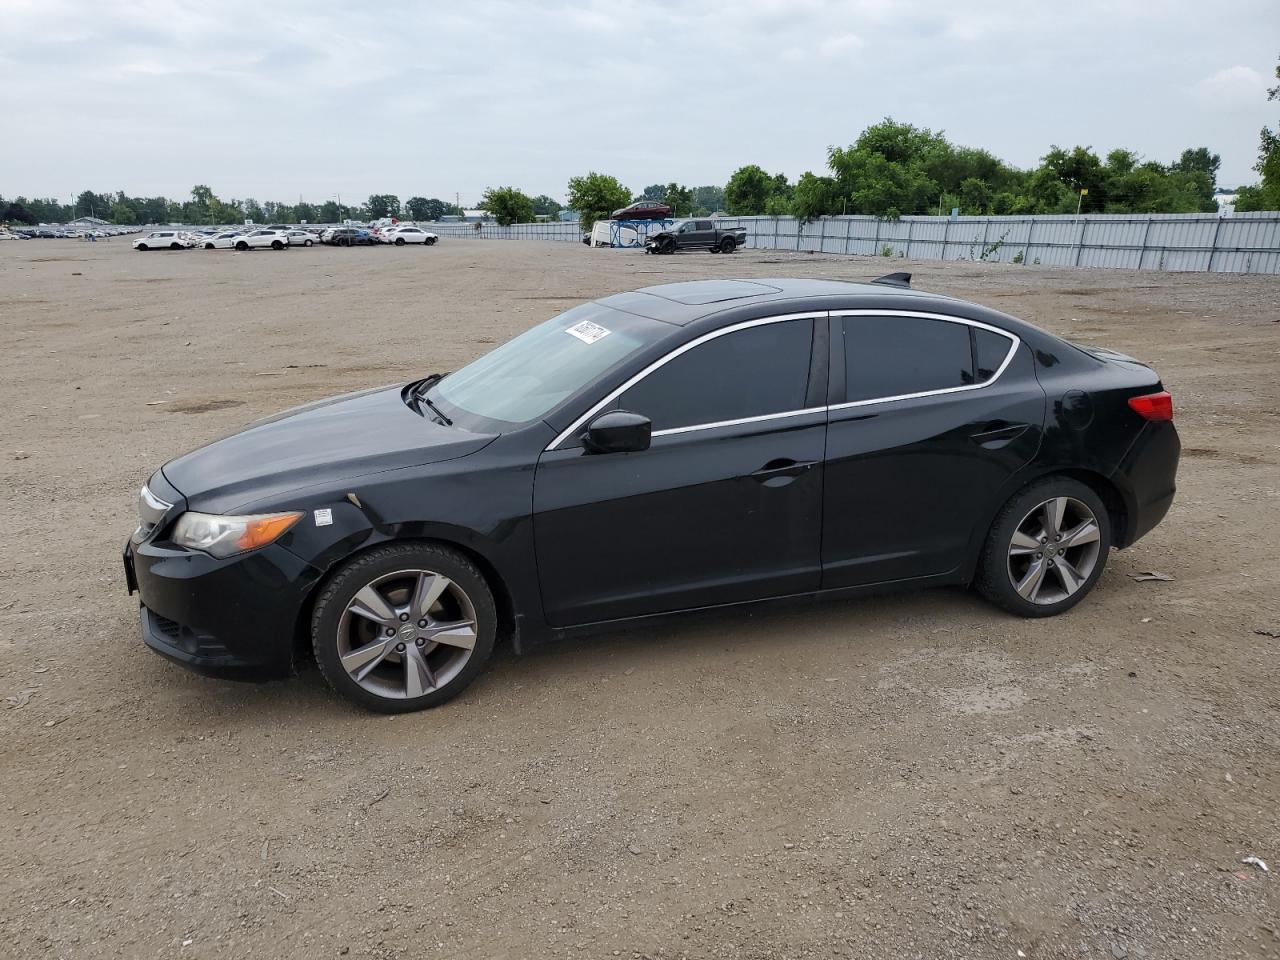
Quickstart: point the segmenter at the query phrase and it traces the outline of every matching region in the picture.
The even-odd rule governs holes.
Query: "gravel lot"
[[[123,240],[0,243],[0,778],[0,953],[16,957],[489,957],[1218,958],[1280,955],[1280,720],[1276,665],[1280,628],[1280,278],[838,258],[763,251],[657,258],[562,243],[444,240],[434,248],[135,253]],[[191,676],[145,650],[138,639],[136,602],[125,596],[119,552],[134,523],[136,487],[164,460],[286,405],[456,366],[574,302],[670,279],[784,275],[863,279],[911,268],[916,286],[977,299],[1073,338],[1108,345],[1155,363],[1173,393],[1184,447],[1179,496],[1163,526],[1112,560],[1095,594],[1067,616],[1047,621],[1014,620],[961,590],[734,613],[619,633],[518,658],[503,652],[474,686],[445,709],[394,718],[361,713],[330,694],[313,666],[287,684],[236,685]],[[1175,582],[1136,582],[1133,575],[1154,569]],[[1273,873],[1240,863],[1249,854],[1268,860]]]

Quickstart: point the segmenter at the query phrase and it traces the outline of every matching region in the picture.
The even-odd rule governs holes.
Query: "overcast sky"
[[[886,116],[943,131],[956,143],[984,147],[1018,166],[1033,166],[1050,145],[1090,145],[1101,154],[1119,145],[1168,163],[1185,147],[1205,145],[1222,156],[1220,185],[1253,182],[1260,126],[1280,124],[1280,104],[1265,102],[1280,47],[1280,0],[806,0],[491,0],[343,3],[311,0],[0,0],[0,194],[69,198],[82,189],[184,197],[200,182],[225,199],[355,201],[377,192],[475,201],[487,185],[509,185],[563,199],[568,177],[593,169],[612,174],[637,193],[648,183],[723,184],[736,167],[752,162],[790,177],[824,169],[827,146],[850,144],[864,127]]]

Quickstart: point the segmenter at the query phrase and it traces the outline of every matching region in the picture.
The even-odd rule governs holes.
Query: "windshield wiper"
[[[450,427],[454,421],[446,415],[426,396],[429,389],[445,377],[447,373],[434,373],[414,384],[410,392],[411,399],[424,403],[432,410],[439,422]]]

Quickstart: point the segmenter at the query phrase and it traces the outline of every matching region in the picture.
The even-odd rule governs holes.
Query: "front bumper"
[[[322,574],[276,543],[237,557],[221,559],[166,543],[145,542],[126,546],[124,556],[126,585],[140,594],[141,638],[152,650],[196,672],[228,679],[263,681],[287,677],[293,670],[295,639],[304,603]]]

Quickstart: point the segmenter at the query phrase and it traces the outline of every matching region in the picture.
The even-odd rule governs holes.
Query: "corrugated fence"
[[[1212,214],[1181,214],[1006,217],[905,217],[894,222],[867,216],[831,217],[805,223],[790,217],[721,218],[721,223],[747,228],[747,247],[894,258],[969,260],[1058,266],[1280,274],[1280,213],[1240,213],[1227,216]],[[555,222],[511,225],[434,224],[429,228],[443,236],[482,239],[530,239],[580,241],[583,231],[578,223]]]

